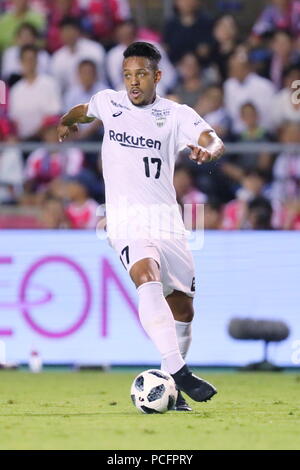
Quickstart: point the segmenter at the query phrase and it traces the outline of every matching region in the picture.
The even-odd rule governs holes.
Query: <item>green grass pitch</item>
[[[23,371],[0,371],[0,449],[107,449],[112,450],[151,449],[156,450],[179,449],[300,449],[300,373],[228,373],[201,371],[202,376],[217,386],[219,393],[208,403],[193,403],[194,412],[189,413],[169,412],[163,415],[143,415],[138,413],[131,403],[129,395],[130,385],[137,372],[81,372],[51,371],[36,375]]]

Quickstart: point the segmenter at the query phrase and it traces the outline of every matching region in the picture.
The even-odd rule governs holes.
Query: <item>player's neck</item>
[[[157,94],[155,93],[153,97],[146,102],[143,103],[139,105],[134,105],[134,103],[131,103],[138,108],[141,108],[150,106],[155,102],[157,98]]]
[[[154,103],[157,97],[156,93],[154,93],[154,95],[150,101],[149,99],[149,102],[144,105],[147,106],[148,106]]]

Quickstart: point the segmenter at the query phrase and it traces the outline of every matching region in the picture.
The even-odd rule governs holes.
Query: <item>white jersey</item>
[[[106,197],[107,230],[110,238],[128,238],[128,233],[120,235],[119,228],[132,227],[132,235],[140,231],[140,237],[161,237],[161,232],[185,233],[184,224],[176,200],[176,195],[173,183],[174,166],[178,152],[189,144],[198,145],[198,140],[201,132],[213,130],[192,108],[158,96],[152,104],[141,107],[133,105],[129,99],[126,91],[102,90],[91,98],[88,109],[88,116],[98,118],[103,122],[105,131],[102,149],[102,160]],[[170,209],[172,219],[170,224]]]

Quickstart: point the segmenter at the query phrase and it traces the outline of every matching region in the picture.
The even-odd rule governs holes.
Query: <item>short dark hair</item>
[[[251,168],[253,169],[248,169],[243,171],[243,177],[256,177],[266,182],[267,178],[266,172],[265,171],[258,168]]]
[[[79,30],[82,30],[81,22],[78,18],[69,16],[66,16],[60,21],[59,26],[61,28],[68,27],[72,27]]]
[[[210,207],[212,210],[220,213],[221,212],[223,208],[223,204],[221,200],[219,198],[212,196],[208,198],[208,199],[205,203],[205,207]]]
[[[283,79],[284,79],[293,72],[297,72],[300,73],[300,64],[299,62],[295,62],[297,63],[291,64],[289,65],[284,68],[283,73]]]
[[[22,45],[20,52],[20,54],[19,56],[21,60],[27,51],[32,52],[38,57],[39,49],[37,46],[33,45],[24,45],[23,47]]]
[[[87,65],[93,68],[96,73],[97,71],[97,66],[95,62],[93,60],[89,59],[85,59],[81,60],[78,64],[78,69],[81,69],[82,67]]]
[[[15,32],[15,36],[19,36],[20,34],[23,30],[27,30],[31,32],[32,35],[36,38],[40,37],[39,36],[39,33],[37,28],[32,24],[27,22],[24,22],[19,25]]]
[[[259,230],[268,230],[272,228],[271,224],[271,220],[273,211],[272,206],[269,200],[262,196],[258,196],[248,202],[248,210],[255,214],[256,219],[255,220],[255,226],[252,228]]]
[[[124,20],[120,22],[119,22],[117,26],[119,27],[126,26],[124,25],[128,26],[132,26],[136,31],[138,28],[137,23],[135,19],[131,18]]]
[[[293,39],[293,34],[288,29],[284,28],[280,28],[275,30],[270,33],[271,39],[273,39],[279,34],[283,34],[291,39]]]
[[[249,101],[248,101],[244,103],[240,106],[240,110],[241,114],[244,110],[244,109],[249,107],[253,110],[258,114],[258,110],[256,106],[253,102]]]
[[[124,52],[123,55],[125,59],[131,57],[143,57],[149,59],[154,69],[158,69],[158,64],[161,59],[161,55],[159,51],[153,44],[145,42],[135,42],[130,44]]]

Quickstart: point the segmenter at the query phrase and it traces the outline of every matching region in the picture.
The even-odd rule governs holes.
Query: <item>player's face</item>
[[[154,101],[156,93],[156,87],[161,77],[161,71],[157,70],[154,70],[149,59],[141,57],[130,57],[125,59],[123,65],[123,73],[125,86],[130,100],[135,106],[143,106],[151,103]]]

